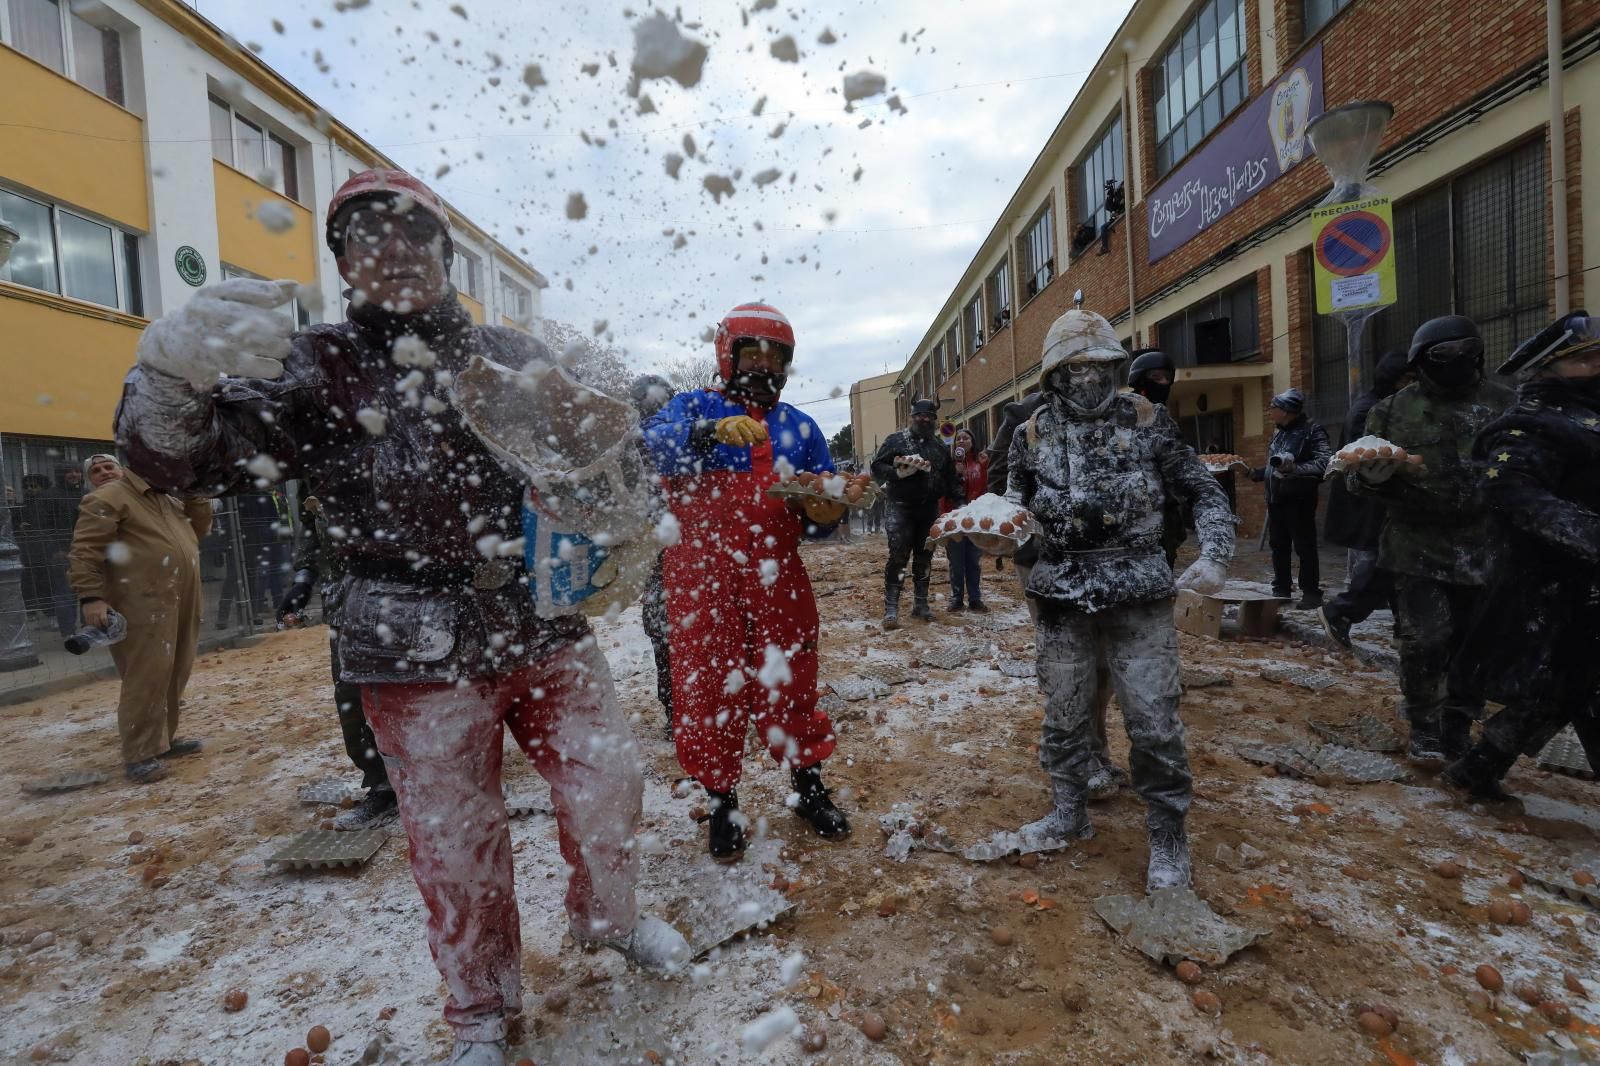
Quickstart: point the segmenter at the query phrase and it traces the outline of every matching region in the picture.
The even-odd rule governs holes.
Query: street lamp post
[[[8,500],[0,508],[0,672],[7,672],[36,666],[40,661],[28,635],[27,614],[21,591],[22,564],[11,526],[11,506]],[[0,266],[4,265],[22,235],[0,216]],[[0,447],[0,485],[6,484],[3,449]]]

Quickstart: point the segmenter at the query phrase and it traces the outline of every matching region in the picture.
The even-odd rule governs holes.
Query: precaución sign
[[[1397,300],[1394,262],[1392,210],[1389,198],[1377,197],[1349,203],[1319,207],[1312,211],[1317,310],[1321,314],[1392,305]]]

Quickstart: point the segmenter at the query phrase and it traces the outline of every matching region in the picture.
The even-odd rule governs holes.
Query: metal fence
[[[0,479],[5,487],[6,515],[0,519],[0,702],[18,698],[67,681],[113,672],[109,651],[99,647],[79,656],[66,651],[63,640],[80,625],[78,601],[67,582],[67,561],[80,502],[87,491],[81,464],[90,454],[115,452],[111,443],[15,435],[0,435]],[[201,542],[201,571],[204,605],[200,645],[204,648],[233,641],[273,625],[277,606],[288,589],[295,523],[292,491],[278,490],[273,493],[223,498],[209,535]]]

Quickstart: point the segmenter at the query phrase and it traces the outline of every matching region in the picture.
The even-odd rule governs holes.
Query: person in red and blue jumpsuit
[[[818,614],[812,588],[797,549],[803,538],[828,536],[843,517],[846,504],[812,499],[797,507],[766,495],[783,473],[834,472],[824,433],[812,418],[779,399],[794,349],[794,330],[780,311],[754,302],[733,309],[719,325],[715,338],[721,385],[680,393],[644,424],[645,440],[666,483],[680,538],[664,552],[663,569],[670,633],[673,712],[677,755],[682,768],[708,790],[709,851],[719,861],[734,861],[744,852],[747,819],[739,813],[735,787],[740,778],[742,750],[750,718],[775,759],[790,769],[800,816],[826,839],[848,835],[849,823],[821,783],[820,764],[835,750],[834,726],[817,704]]]

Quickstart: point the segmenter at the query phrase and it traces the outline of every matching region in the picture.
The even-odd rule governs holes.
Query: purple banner
[[[1305,132],[1309,120],[1323,112],[1322,47],[1320,41],[1269,87],[1226,122],[1210,141],[1183,161],[1148,198],[1149,261],[1153,263],[1186,244],[1312,154]]]

